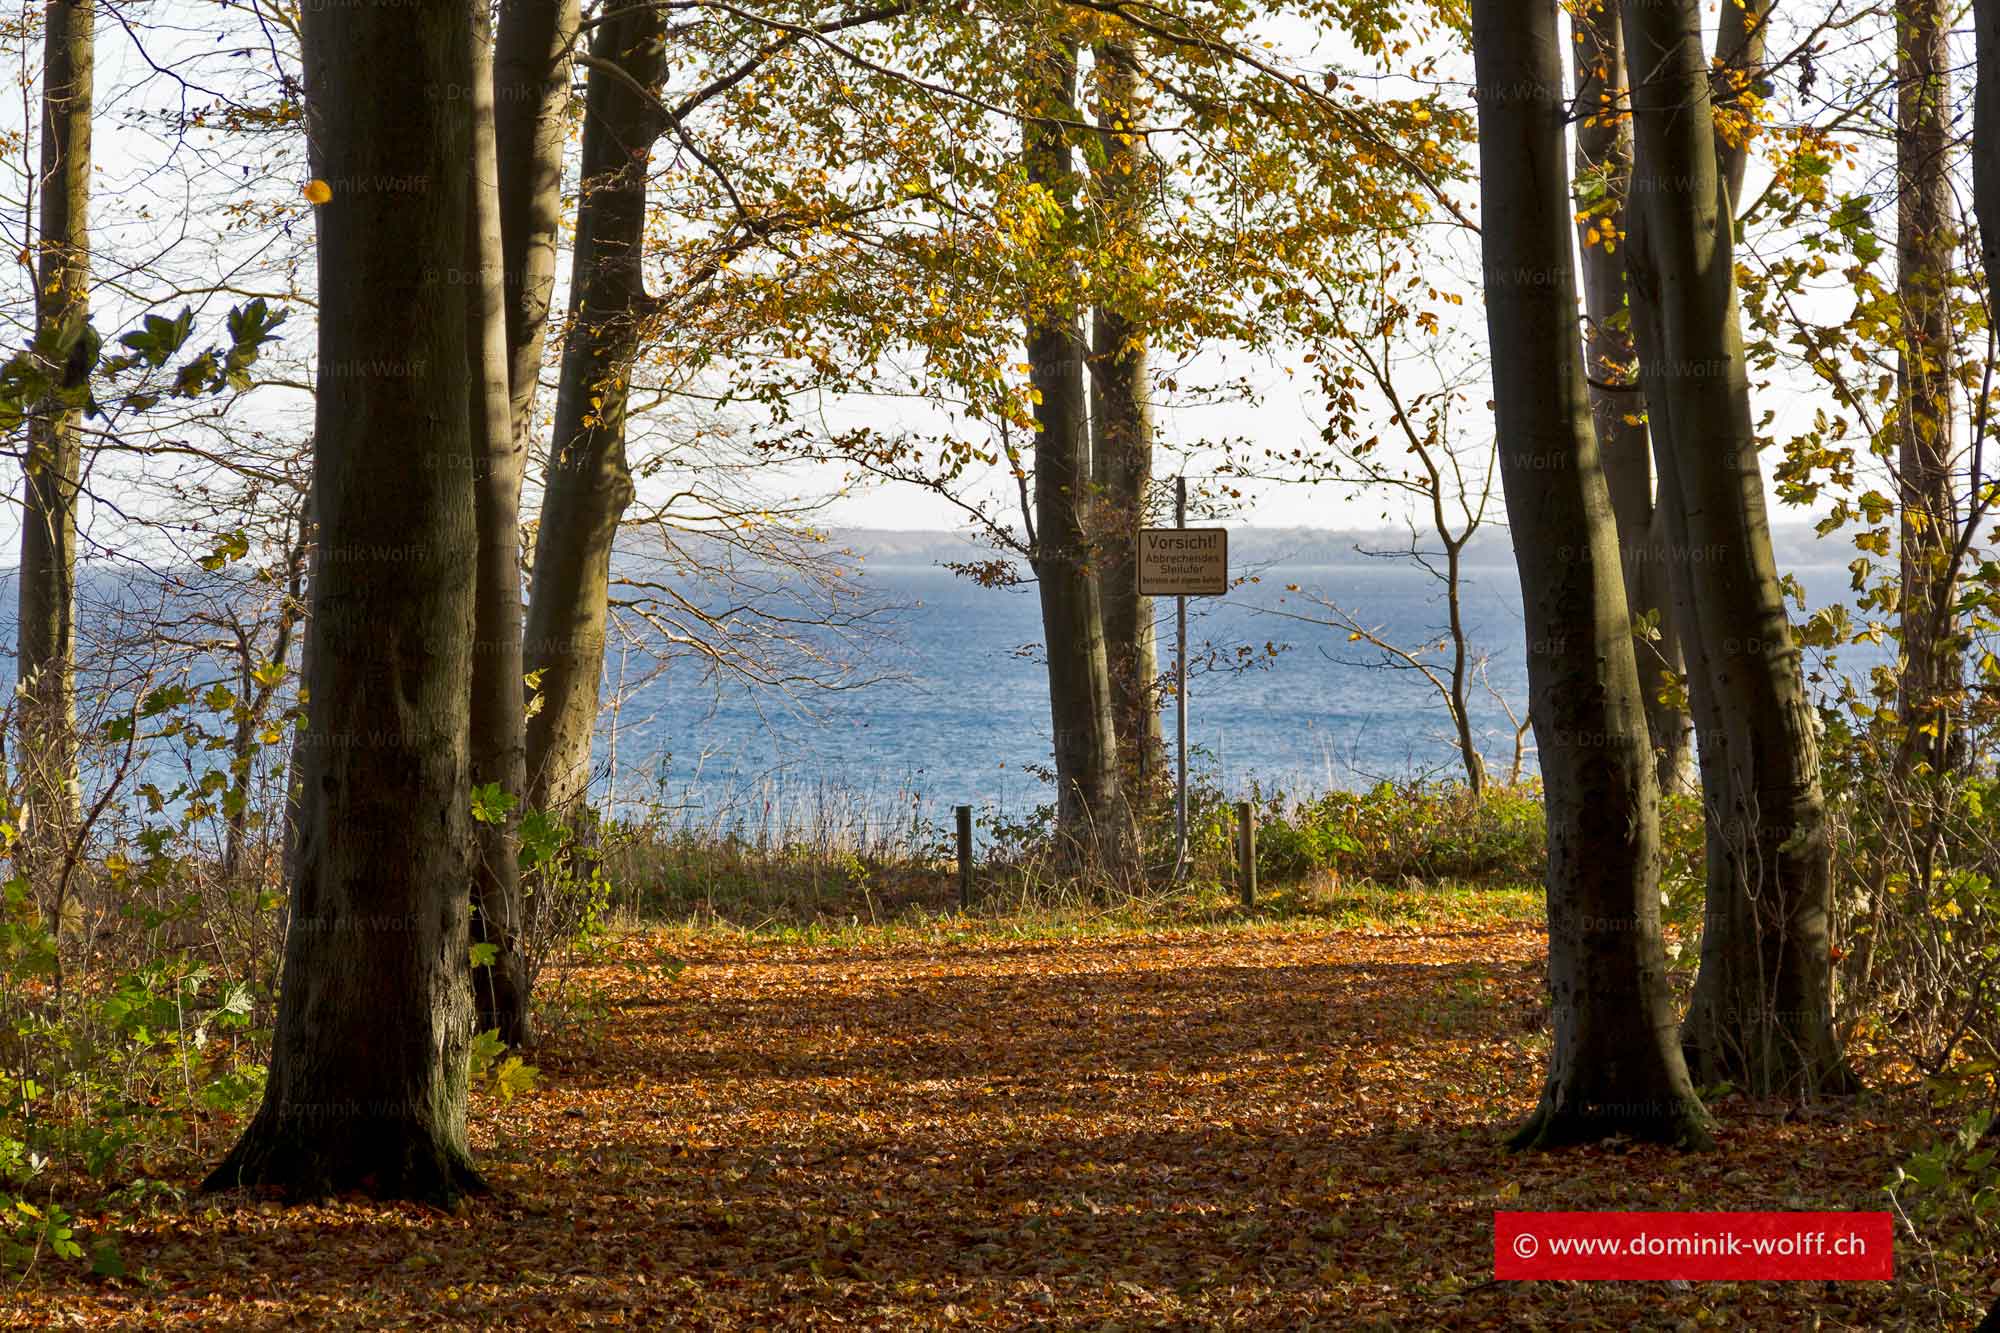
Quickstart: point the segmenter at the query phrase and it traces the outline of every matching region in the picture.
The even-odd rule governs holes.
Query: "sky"
[[[101,23],[99,39],[102,124],[97,137],[100,189],[97,218],[107,257],[96,298],[102,327],[110,327],[157,280],[262,290],[284,285],[283,266],[309,260],[310,217],[302,211],[289,238],[273,242],[269,228],[230,232],[215,223],[212,205],[231,191],[276,209],[292,206],[303,176],[303,155],[277,151],[244,172],[243,182],[224,176],[214,137],[172,142],[147,116],[176,105],[195,104],[270,62],[256,25],[242,20],[229,42],[218,43],[204,24],[216,8],[205,0],[163,0],[147,9],[154,27],[142,57],[131,34],[115,22]],[[1207,444],[1231,436],[1279,449],[1320,438],[1325,416],[1307,381],[1289,379],[1278,359],[1252,358],[1218,349],[1199,356],[1179,377],[1192,383],[1244,376],[1260,390],[1257,401],[1199,408],[1162,396],[1155,405],[1162,441],[1186,459],[1162,463],[1163,478],[1182,468],[1195,480],[1212,474],[1221,454]],[[1369,527],[1399,514],[1397,503],[1330,485],[1307,486],[1250,481],[1229,522],[1265,526]],[[912,529],[958,528],[961,513],[947,501],[912,489],[870,486],[845,494],[816,516],[820,525]],[[827,418],[914,428],[935,417],[920,405],[891,406],[878,399],[827,404]],[[24,234],[20,185],[27,145],[8,155],[14,169],[0,180],[0,242],[17,251]],[[303,430],[304,394],[260,394],[245,411],[274,433]],[[0,134],[25,130],[34,53],[23,51],[14,74],[23,95],[0,98]],[[28,295],[23,269],[13,266],[0,289],[8,343],[19,344]],[[832,490],[839,478],[829,469],[802,467],[765,481],[778,495]],[[1825,401],[1806,384],[1781,380],[1759,399],[1787,417]],[[1484,348],[1483,309],[1469,288],[1456,332],[1470,349]],[[1457,271],[1477,272],[1476,240],[1462,231],[1439,239]],[[1013,483],[997,471],[984,482],[986,493],[1005,506],[1012,502]],[[306,311],[300,311],[283,357],[308,350]],[[210,292],[200,313],[212,323],[237,292]],[[1469,438],[1482,445],[1491,422],[1476,411],[1462,418]],[[0,541],[13,545],[11,509],[0,520]],[[115,508],[92,516],[95,525],[117,527]],[[1476,216],[1476,189],[1466,188],[1461,204]],[[1753,164],[1750,191],[1761,189],[1765,168]],[[673,487],[671,474],[641,485]],[[173,78],[150,73],[152,64],[173,70]],[[1407,94],[1390,80],[1386,93]]]

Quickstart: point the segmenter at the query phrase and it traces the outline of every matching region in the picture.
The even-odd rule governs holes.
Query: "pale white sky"
[[[198,133],[179,143],[148,117],[167,108],[204,103],[212,90],[237,87],[271,67],[270,47],[257,21],[239,0],[224,5],[166,0],[148,7],[147,55],[186,83],[153,72],[119,22],[100,19],[100,66],[98,323],[108,334],[163,285],[231,287],[198,302],[200,343],[230,303],[247,290],[282,290],[294,271],[302,290],[311,291],[310,215],[300,214],[288,235],[262,224],[233,229],[220,210],[225,199],[294,211],[304,162],[296,143],[276,142],[252,160],[231,154],[224,138]],[[1194,452],[1185,466],[1193,477],[1211,473],[1220,454],[1203,444],[1232,436],[1279,448],[1319,439],[1324,415],[1308,380],[1288,378],[1279,362],[1217,351],[1205,355],[1180,374],[1189,383],[1245,376],[1262,391],[1260,402],[1191,408],[1166,397],[1156,407],[1163,441]],[[1233,522],[1270,526],[1366,527],[1380,522],[1385,504],[1379,495],[1355,499],[1339,487],[1252,483]],[[821,521],[838,525],[896,528],[959,528],[959,511],[942,499],[904,488],[871,487],[834,502]],[[243,419],[268,431],[300,438],[309,417],[305,394],[264,390],[243,408]],[[15,254],[24,238],[23,153],[16,151],[0,176],[0,244]],[[24,130],[31,106],[35,51],[24,51],[10,72],[15,86],[0,97],[0,132]],[[922,408],[869,400],[828,405],[828,415],[914,428],[934,417]],[[0,290],[0,337],[19,346],[30,304],[24,269],[11,264]],[[1759,402],[1786,417],[1826,403],[1826,394],[1785,368]],[[309,379],[311,310],[299,308],[271,365]],[[1477,273],[1476,238],[1439,231],[1438,241],[1453,272]],[[830,487],[834,479],[826,469],[803,469],[766,483],[780,493]],[[105,497],[143,508],[148,498],[116,483],[117,469],[154,466],[126,460],[103,463]],[[1469,288],[1457,329],[1484,348],[1483,310]],[[118,515],[100,506],[87,517],[92,533],[108,544],[121,540]],[[1012,503],[1013,483],[996,473],[980,485],[1002,504]],[[14,545],[12,509],[0,516],[0,544]],[[1468,432],[1490,431],[1490,422],[1474,411],[1463,419]],[[642,484],[659,490],[678,484],[669,473]],[[1158,474],[1168,478],[1182,465],[1163,456]],[[1476,191],[1466,189],[1463,206],[1476,214]],[[1753,167],[1752,192],[1762,188],[1763,169]],[[1814,298],[1823,305],[1843,298],[1835,291]],[[1469,61],[1460,60],[1458,77],[1469,77]],[[233,35],[215,41],[217,23]],[[1453,90],[1469,104],[1469,87]],[[1387,91],[1406,96],[1410,84]]]

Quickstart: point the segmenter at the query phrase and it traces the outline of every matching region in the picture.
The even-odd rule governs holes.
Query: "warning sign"
[[[1227,529],[1150,528],[1140,530],[1138,561],[1139,593],[1149,596],[1223,596],[1228,590]]]

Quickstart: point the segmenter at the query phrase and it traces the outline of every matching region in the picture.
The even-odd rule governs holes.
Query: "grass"
[[[1538,791],[1531,785],[1473,796],[1462,788],[1383,785],[1369,791],[1293,799],[1280,792],[1259,795],[1259,901],[1248,913],[1237,902],[1233,809],[1205,792],[1190,817],[1191,873],[1173,885],[1161,874],[1142,892],[1093,893],[1051,865],[1046,811],[1011,825],[990,811],[982,813],[972,903],[960,911],[954,848],[946,830],[899,806],[894,819],[868,820],[843,807],[840,819],[769,814],[757,825],[677,824],[660,819],[600,824],[596,840],[617,917],[626,922],[761,932],[824,932],[860,925],[905,927],[931,933],[977,920],[1035,932],[1204,926],[1229,929],[1260,921],[1415,924],[1471,914],[1484,921],[1526,921],[1541,915],[1540,870],[1544,848]],[[1148,861],[1157,868],[1172,861],[1156,819]]]

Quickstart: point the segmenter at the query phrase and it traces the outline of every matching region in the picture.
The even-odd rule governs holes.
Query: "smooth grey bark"
[[[471,191],[463,277],[467,308],[467,374],[470,386],[470,466],[474,476],[478,538],[474,657],[470,686],[470,756],[472,784],[494,786],[518,803],[526,797],[526,703],[524,688],[520,507],[526,448],[525,436],[517,432],[510,389],[509,302],[503,279],[502,197],[496,149],[494,68],[486,0],[473,0]],[[521,949],[522,887],[519,863],[519,804],[477,824],[478,866],[473,888],[473,936],[495,952],[473,972],[477,1024],[511,1046],[527,1046],[534,1038],[527,966]]]
[[[1500,466],[1523,594],[1533,723],[1541,756],[1547,816],[1550,1003],[1555,1037],[1540,1105],[1514,1138],[1516,1146],[1548,1148],[1620,1134],[1691,1147],[1707,1145],[1704,1118],[1677,1045],[1659,916],[1659,835],[1657,798],[1613,516],[1592,425],[1578,337],[1564,141],[1563,55],[1554,0],[1474,0],[1472,18],[1478,109],[1483,262]]]
[[[1679,620],[1673,613],[1664,522],[1657,514],[1644,394],[1635,392],[1592,387],[1593,420],[1618,533],[1628,609],[1636,617],[1651,616],[1657,632],[1638,649],[1643,697],[1659,786],[1663,792],[1678,793],[1693,789],[1692,722],[1687,710],[1674,702],[1675,684],[1685,673]],[[1634,359],[1624,240],[1632,166],[1630,119],[1625,102],[1627,75],[1618,0],[1602,0],[1572,18],[1578,103],[1574,169],[1579,179],[1600,178],[1614,206],[1578,223],[1586,329],[1584,334],[1587,377],[1598,385],[1613,382]]]
[[[1033,294],[1026,320],[1027,356],[1035,404],[1033,567],[1037,576],[1048,662],[1056,773],[1058,835],[1070,860],[1120,875],[1131,872],[1137,843],[1120,778],[1114,704],[1095,551],[1088,522],[1091,484],[1085,367],[1088,352],[1079,316],[1066,294]],[[1024,91],[1023,164],[1028,181],[1048,191],[1072,220],[1080,185],[1067,132],[1051,120],[1075,120],[1077,65],[1074,45],[1030,53]],[[1068,244],[1069,225],[1051,244]]]
[[[1688,1064],[1700,1084],[1729,1081],[1758,1093],[1851,1091],[1856,1085],[1834,1035],[1827,914],[1831,866],[1814,724],[1772,557],[1736,295],[1728,186],[1716,148],[1710,77],[1695,0],[1627,0],[1625,17],[1634,87],[1635,163],[1629,280],[1646,308],[1635,324],[1659,470],[1674,481],[1668,532],[1695,611],[1688,624],[1688,659],[1712,691],[1713,720],[1700,742],[1711,857],[1701,964],[1682,1034]]]
[[[46,910],[59,920],[63,866],[79,815],[74,663],[77,518],[82,453],[80,409],[52,399],[35,407],[28,420],[18,573],[17,648],[19,743],[18,765],[28,817],[20,846],[23,872]],[[95,0],[49,0],[45,10],[36,304],[36,334],[75,334],[89,317],[89,291]],[[60,378],[65,390],[85,382],[91,367],[71,362]]]
[[[543,365],[562,211],[562,171],[573,62],[580,21],[578,0],[501,0],[494,53],[494,117],[500,201],[510,410],[515,437],[525,456],[533,437],[533,411]]]
[[[297,866],[268,1078],[259,1112],[204,1188],[269,1187],[294,1200],[353,1190],[450,1206],[484,1186],[470,1159],[465,1118],[472,1011],[468,967],[469,888],[474,872],[468,742],[478,536],[472,480],[466,301],[445,276],[465,262],[471,156],[471,10],[464,0],[411,0],[396,6],[307,6],[301,22],[308,136],[314,171],[332,190],[317,212],[320,305],[313,500],[320,540],[315,576]]]
[[[237,696],[246,706],[233,730],[231,746],[232,759],[223,862],[225,876],[232,879],[240,872],[248,841],[251,806],[251,778],[259,745],[258,733],[269,722],[267,712],[276,697],[280,678],[258,679],[255,673],[264,660],[284,665],[289,659],[292,645],[303,625],[308,582],[310,540],[306,514],[301,506],[300,525],[286,555],[287,580],[279,605],[272,643],[268,656],[258,651],[260,645],[238,625],[237,630]],[[290,806],[289,785],[285,805]]]
[[[554,434],[536,543],[526,634],[526,663],[540,703],[527,722],[529,806],[572,816],[585,798],[604,659],[611,554],[620,521],[634,494],[625,448],[628,377],[651,306],[641,270],[650,148],[668,126],[657,96],[664,74],[665,22],[660,10],[644,6],[616,11],[601,22],[594,37],[587,89],[570,314],[556,405]]]
[[[1905,767],[1919,760],[1937,771],[1957,766],[1965,749],[1953,726],[1954,704],[1963,687],[1963,665],[1950,610],[1957,510],[1952,469],[1953,395],[1950,283],[1957,248],[1950,174],[1950,10],[1943,0],[1901,0],[1897,7],[1897,281],[1905,345],[1898,355],[1897,451],[1900,522],[1900,620],[1903,663],[1897,715],[1912,735],[1898,751]]]
[[[1136,553],[1152,478],[1154,428],[1150,400],[1146,327],[1122,299],[1094,307],[1090,367],[1091,452],[1102,613],[1118,743],[1134,800],[1145,802],[1163,791],[1167,777],[1153,601],[1138,591]],[[1097,191],[1103,218],[1100,246],[1136,249],[1144,218],[1148,157],[1143,141],[1129,132],[1136,112],[1138,72],[1132,51],[1125,45],[1107,42],[1096,47],[1095,121],[1103,151]]]
[[[1972,143],[1973,206],[1978,223],[1989,311],[2000,311],[2000,0],[1973,0],[1976,51]]]
[[[1720,7],[1718,15],[1714,67],[1725,76],[1724,91],[1732,103],[1744,90],[1756,90],[1762,83],[1772,0],[1731,0]],[[1748,135],[1724,133],[1719,128],[1715,138],[1720,174],[1727,190],[1729,214],[1734,218],[1739,209],[1748,156]]]

